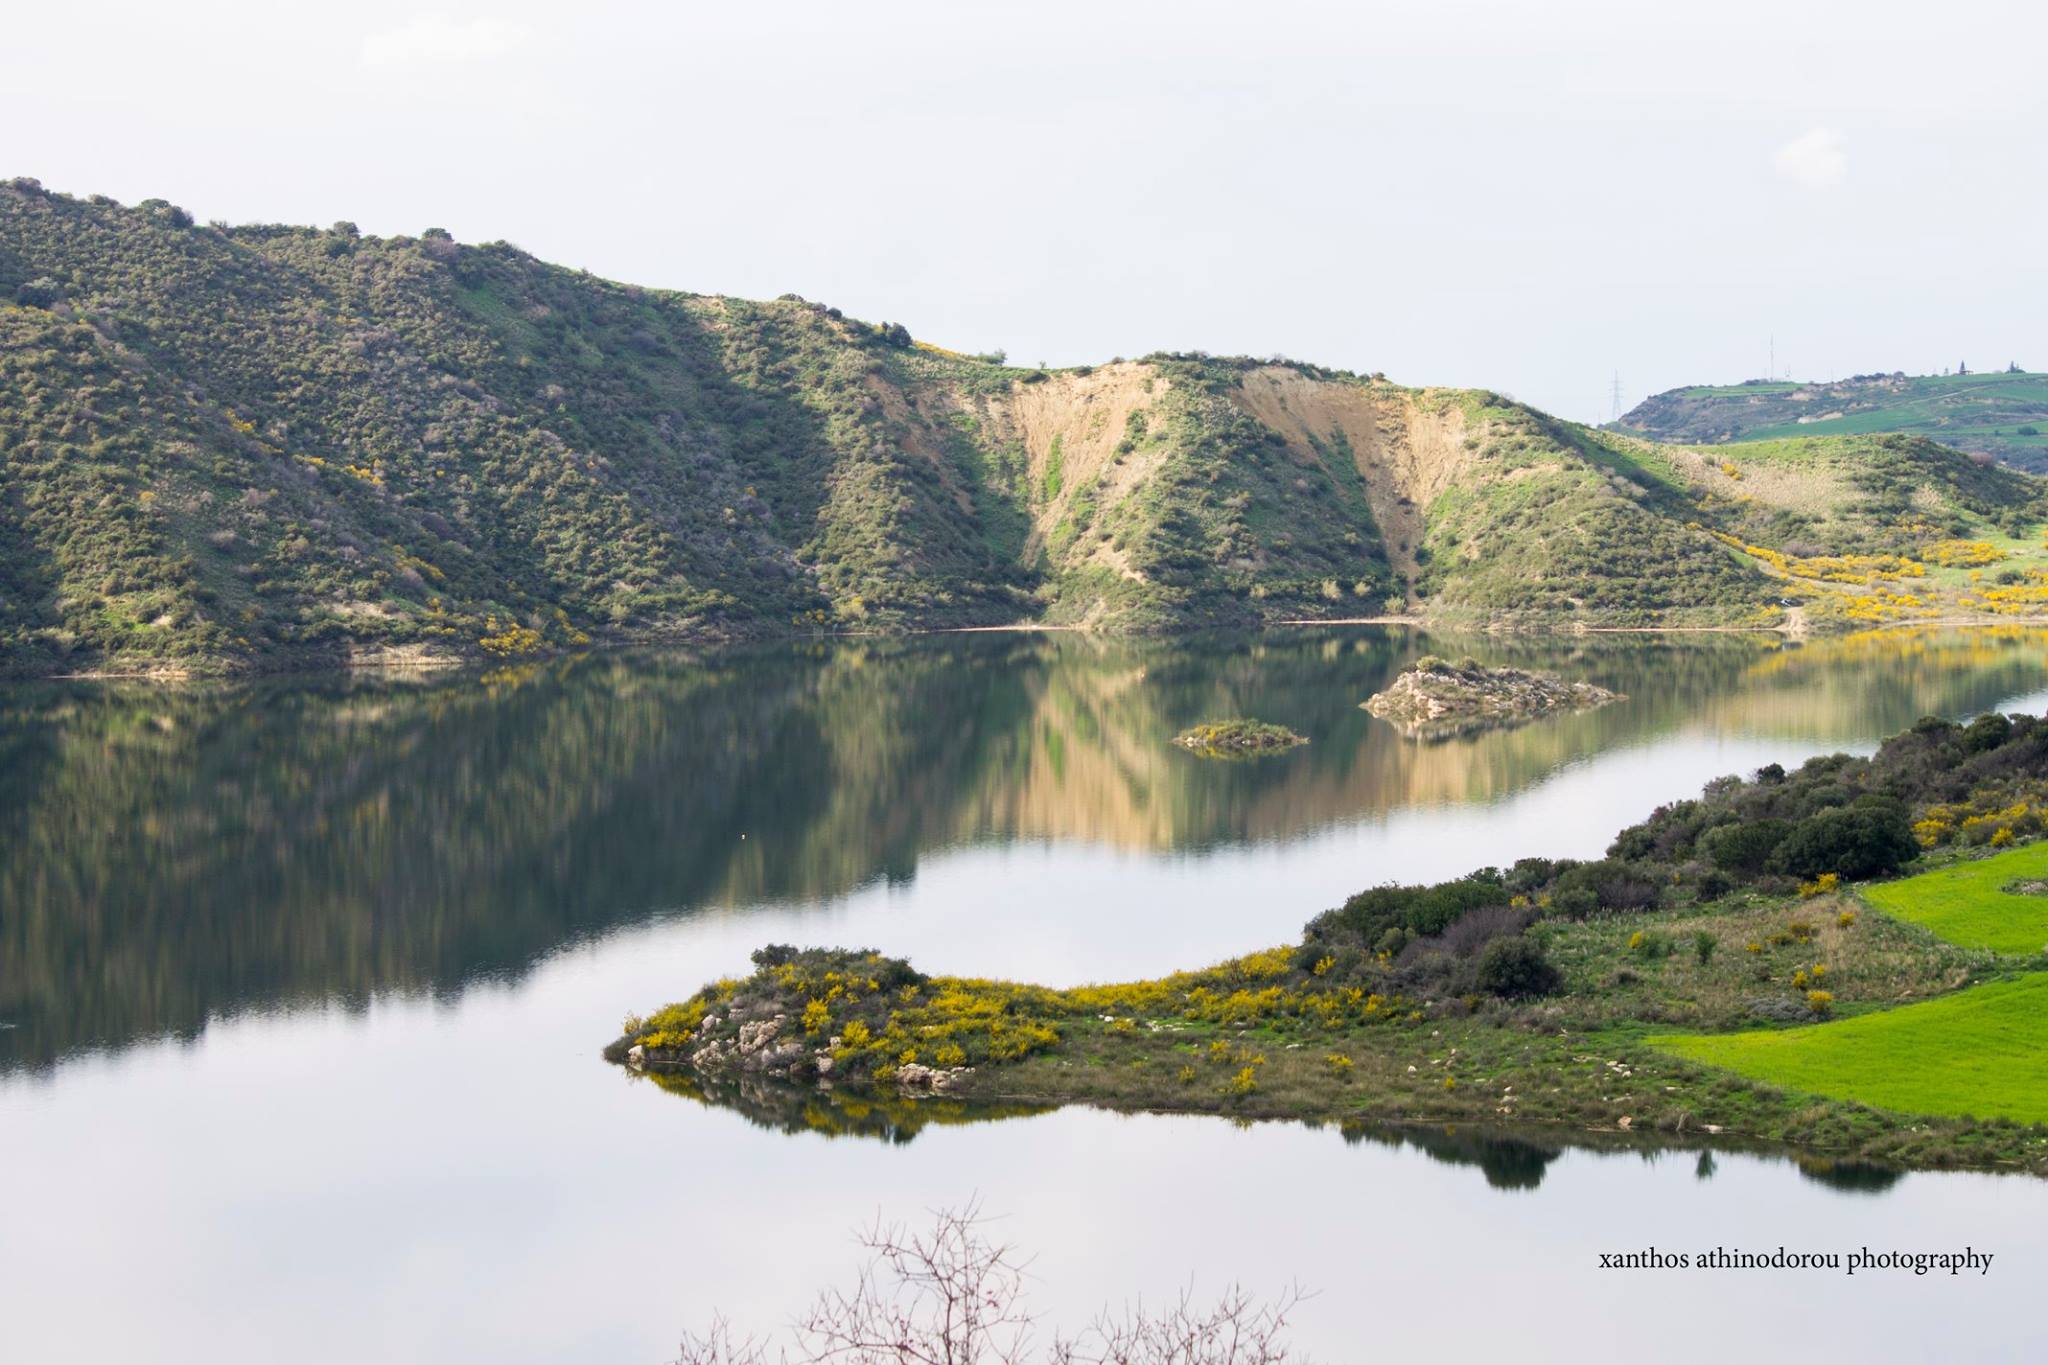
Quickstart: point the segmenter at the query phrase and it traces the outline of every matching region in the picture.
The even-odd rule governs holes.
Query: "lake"
[[[1168,642],[1003,634],[807,644],[710,654],[601,655],[456,675],[275,679],[235,685],[9,684],[0,700],[0,1355],[35,1361],[661,1361],[713,1312],[772,1328],[853,1267],[855,1226],[978,1198],[1034,1260],[1037,1304],[1070,1324],[1130,1296],[1306,1286],[1293,1341],[1325,1362],[1417,1353],[1545,1359],[1776,1357],[1805,1340],[1852,1359],[2037,1359],[2048,1338],[2020,1285],[2039,1282],[2048,1245],[2048,1181],[1838,1168],[1770,1154],[1575,1147],[1555,1135],[1385,1131],[1067,1110],[977,1121],[808,1127],[801,1111],[699,1104],[599,1061],[622,1016],[685,995],[770,941],[873,946],[933,969],[1071,983],[1160,973],[1291,940],[1309,916],[1370,883],[1443,877],[1533,854],[1596,856],[1617,829],[1718,775],[1837,750],[1865,752],[1921,715],[2048,707],[2048,636],[2033,631],[1890,632],[1799,644],[1735,635],[1459,638],[1364,626]],[[1556,670],[1627,694],[1600,711],[1432,742],[1408,739],[1357,704],[1425,651]],[[1599,1252],[1663,1249],[1994,1251],[1988,1276],[1597,1270]],[[1187,724],[1241,714],[1292,726],[1310,745],[1257,763],[1210,763],[1167,743]]]

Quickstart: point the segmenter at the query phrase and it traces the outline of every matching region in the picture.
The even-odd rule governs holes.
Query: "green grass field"
[[[2034,973],[1989,984],[1925,1002],[1842,1021],[1790,1029],[1714,1035],[1665,1035],[1648,1040],[1655,1046],[1685,1058],[1785,1088],[1910,1113],[2048,1123],[2048,973]]]
[[[1897,432],[1925,436],[1952,446],[1990,452],[2018,467],[2039,470],[2048,465],[2048,374],[1995,372],[1917,376],[1877,383],[1768,382],[1683,388],[1652,396],[1622,420],[1624,427],[1664,440],[1688,442],[1765,441],[1793,437]]]
[[[2015,894],[2000,889],[2016,880],[2048,880],[2048,840],[1985,858],[1961,863],[1900,881],[1862,888],[1861,897],[1885,914],[1925,927],[1938,936],[1956,944],[2012,954],[2035,954],[2048,947],[2048,895]]]
[[[1950,442],[1972,438],[2015,449],[2048,450],[2048,435],[2021,436],[2016,428],[2027,425],[2043,432],[2039,412],[2048,402],[2048,379],[2039,374],[1988,373],[1963,376],[1927,376],[1908,380],[1903,390],[1875,407],[1826,420],[1788,421],[1758,426],[1744,433],[1744,439],[1762,440],[1801,435],[1848,434],[1894,431],[1926,435]]]

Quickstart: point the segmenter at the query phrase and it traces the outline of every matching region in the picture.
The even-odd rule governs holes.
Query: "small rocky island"
[[[1223,758],[1244,758],[1282,752],[1307,743],[1306,738],[1282,726],[1256,720],[1235,719],[1196,725],[1176,736],[1173,743],[1202,757]]]
[[[1430,654],[1420,659],[1388,687],[1361,704],[1373,715],[1398,725],[1409,738],[1440,739],[1484,729],[1518,725],[1552,714],[1589,710],[1622,699],[1622,695],[1590,683],[1565,681],[1553,675],[1508,667],[1489,667],[1469,658],[1454,663]]]

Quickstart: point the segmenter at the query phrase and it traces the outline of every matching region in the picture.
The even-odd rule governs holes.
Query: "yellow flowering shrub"
[[[1914,835],[1923,848],[1932,848],[1947,842],[1955,836],[1955,827],[1946,819],[1934,816],[1930,816],[1914,822],[1912,828]]]
[[[871,953],[776,947],[757,953],[755,975],[737,982],[723,982],[641,1024],[675,1047],[692,1040],[713,1003],[721,1007],[715,1038],[735,1039],[744,1021],[781,1017],[796,1022],[790,1034],[813,1040],[830,1036],[834,1079],[886,1081],[920,1060],[951,1068],[1018,1061],[1059,1046],[1069,1030],[1127,1035],[1164,1030],[1194,1032],[1185,1045],[1218,1066],[1240,1071],[1266,1064],[1255,1045],[1272,1037],[1421,1020],[1409,1002],[1294,963],[1294,948],[1279,948],[1159,979],[1060,990],[980,978],[922,977],[903,962]],[[813,1052],[791,1064],[800,1069],[820,1056]],[[629,1027],[624,1043],[648,1040]],[[1229,1029],[1229,1037],[1204,1037],[1210,1029]]]
[[[1946,567],[1977,568],[2006,559],[2006,552],[1985,541],[1946,540],[1922,547],[1919,557],[1927,562]]]
[[[538,652],[543,646],[543,637],[539,631],[510,622],[501,628],[495,616],[486,618],[485,632],[477,642],[487,652],[502,656],[514,656]]]

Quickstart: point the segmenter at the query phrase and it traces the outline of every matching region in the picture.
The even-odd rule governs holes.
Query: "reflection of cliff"
[[[1012,737],[998,768],[1008,780],[980,792],[962,836],[989,831],[1162,849],[1285,836],[1404,807],[1494,801],[1514,794],[1567,763],[1615,747],[1688,730],[1851,743],[1903,729],[1925,713],[1964,714],[2048,682],[2048,633],[1998,629],[1891,640],[1858,636],[1791,646],[1765,636],[1409,637],[1328,633],[1272,638],[1204,651],[1067,638],[1047,646],[1059,655],[1034,703],[1032,741]],[[1623,692],[1626,699],[1606,708],[1436,743],[1416,743],[1356,707],[1424,649],[1551,672]],[[1216,772],[1173,750],[1166,740],[1188,723],[1234,715],[1258,716],[1312,737],[1309,747],[1246,769]]]
[[[561,943],[663,910],[832,897],[879,877],[908,878],[930,851],[965,841],[1056,838],[1165,850],[1282,836],[1409,805],[1488,800],[1523,789],[1567,761],[1697,724],[1845,741],[1903,728],[1924,711],[1968,712],[2048,677],[2044,637],[1997,632],[1903,642],[1860,639],[1788,647],[1734,637],[1440,640],[1376,630],[1182,642],[1005,635],[810,646],[716,657],[598,657],[454,678],[323,680],[232,688],[18,687],[0,691],[0,1016],[0,1057],[38,1065],[79,1046],[196,1029],[210,1015],[256,1003],[456,986],[482,973],[518,972]],[[1604,711],[1433,746],[1405,741],[1356,706],[1425,648],[1580,676],[1630,696]],[[1168,743],[1191,722],[1252,714],[1311,736],[1308,747],[1256,764],[1203,764]]]
[[[2048,682],[2048,632],[1999,625],[1955,631],[1890,629],[1815,640],[1774,650],[1759,657],[1743,678],[1740,688],[1713,698],[1701,715],[1709,725],[1767,736],[1803,737],[1815,734],[1813,717],[1826,716],[1842,735],[1869,732],[1865,717],[1884,717],[1883,734],[1901,729],[1923,714],[1963,716]]]

